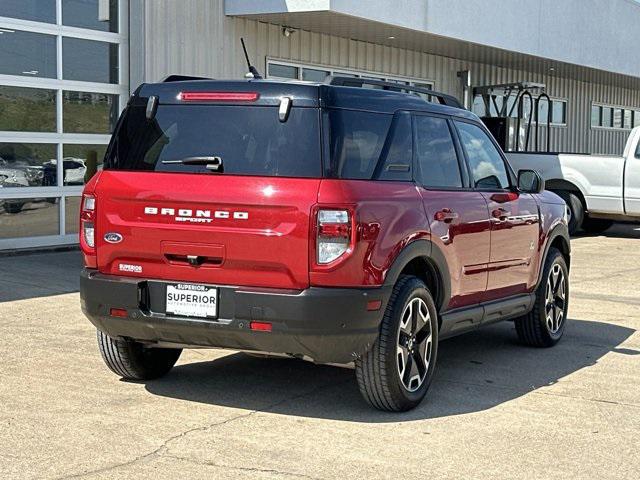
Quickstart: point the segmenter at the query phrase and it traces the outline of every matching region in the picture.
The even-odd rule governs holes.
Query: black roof
[[[292,97],[293,106],[353,109],[390,114],[400,110],[421,111],[462,117],[477,120],[476,115],[464,109],[427,101],[416,95],[387,90],[334,85],[329,84],[293,81],[253,80],[223,80],[195,79],[187,77],[169,77],[166,82],[141,85],[134,95],[133,102],[145,102],[149,96],[158,96],[159,104],[183,104],[178,95],[182,92],[257,92],[260,98],[251,104],[265,106],[278,106],[282,96]],[[225,102],[225,104],[234,104],[234,102]]]

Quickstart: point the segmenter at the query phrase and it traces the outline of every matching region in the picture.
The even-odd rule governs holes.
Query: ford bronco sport
[[[126,379],[154,379],[172,369],[183,348],[220,348],[283,354],[324,363],[354,363],[359,388],[370,405],[382,410],[401,411],[415,407],[424,397],[434,374],[439,340],[503,320],[512,320],[523,344],[549,348],[561,339],[567,320],[570,250],[564,201],[544,189],[542,178],[531,169],[513,173],[504,155],[477,116],[463,109],[454,98],[432,91],[361,79],[335,78],[327,83],[277,82],[261,80],[219,81],[172,77],[159,84],[143,84],[131,98],[118,123],[105,157],[104,168],[85,187],[81,212],[81,247],[86,265],[81,275],[81,309],[96,327],[101,356],[112,371]]]

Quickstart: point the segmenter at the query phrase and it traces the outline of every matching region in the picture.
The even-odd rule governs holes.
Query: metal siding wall
[[[640,92],[599,84],[589,84],[570,79],[532,73],[524,66],[523,70],[502,68],[486,63],[468,62],[446,57],[307,31],[298,31],[289,37],[283,37],[281,26],[240,18],[225,17],[223,0],[146,0],[146,18],[145,41],[146,47],[145,81],[156,81],[169,74],[188,74],[226,78],[242,78],[246,70],[239,38],[244,37],[251,56],[258,69],[264,73],[268,57],[304,63],[314,63],[354,69],[361,69],[434,81],[437,89],[460,97],[461,93],[456,71],[470,69],[474,85],[527,81],[546,83],[549,96],[568,99],[567,127],[551,127],[552,150],[616,154],[622,152],[628,132],[590,129],[591,101],[640,108]]]

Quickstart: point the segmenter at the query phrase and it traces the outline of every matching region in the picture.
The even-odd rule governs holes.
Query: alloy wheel
[[[402,384],[407,391],[414,392],[420,388],[424,382],[431,362],[433,333],[431,326],[431,317],[427,306],[424,300],[420,298],[413,298],[405,307],[403,311],[397,337],[397,368]]]
[[[559,331],[564,321],[564,316],[566,301],[566,277],[564,272],[559,264],[554,264],[549,274],[546,289],[545,304],[546,322],[550,333],[555,334]]]

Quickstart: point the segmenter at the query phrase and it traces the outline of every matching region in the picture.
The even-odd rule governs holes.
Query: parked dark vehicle
[[[354,363],[358,384],[365,399],[376,408],[397,412],[414,408],[424,397],[433,377],[439,340],[503,320],[514,320],[519,338],[524,344],[547,348],[560,340],[567,322],[570,252],[564,201],[545,189],[539,174],[525,169],[515,174],[481,121],[452,98],[436,92],[367,80],[338,78],[326,84],[249,81],[182,80],[142,85],[131,98],[120,119],[105,158],[104,168],[85,187],[81,217],[81,244],[86,266],[81,275],[81,300],[84,313],[97,328],[99,345],[105,362],[120,377],[146,380],[164,375],[173,367],[183,348],[213,347],[284,354],[324,363]]]

